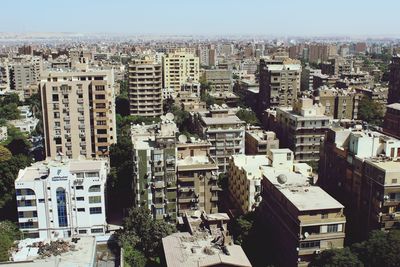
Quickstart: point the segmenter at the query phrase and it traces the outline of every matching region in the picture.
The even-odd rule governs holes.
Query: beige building
[[[307,266],[317,254],[326,249],[343,248],[344,243],[346,218],[343,212],[344,206],[319,187],[311,184],[310,171],[305,172],[298,169],[293,160],[293,153],[287,149],[271,150],[269,157],[271,164],[267,166],[262,166],[262,200],[259,206],[260,217],[268,235],[268,239],[274,249],[265,253],[274,253],[278,266]]]
[[[115,100],[113,71],[88,70],[86,71],[72,71],[70,72],[46,71],[42,77],[40,84],[40,90],[43,110],[43,123],[45,142],[46,147],[45,152],[47,157],[55,158],[60,153],[70,158],[76,158],[80,156],[84,156],[88,158],[100,157],[108,155],[110,145],[116,142]]]
[[[191,142],[188,142],[177,144],[177,186],[178,188],[177,203],[178,214],[181,216],[186,213],[191,215],[197,210],[201,210],[211,214],[218,212],[218,193],[220,189],[217,183],[218,178],[217,175],[218,166],[215,162],[209,155],[211,143],[206,141],[197,141],[193,139]]]
[[[276,137],[275,133],[271,131],[267,131],[260,129],[249,129],[251,130],[246,130],[245,135],[245,155],[267,155],[270,149],[275,149],[279,148],[279,141]]]
[[[172,88],[176,91],[180,90],[182,85],[188,81],[193,82],[199,82],[199,58],[193,54],[185,52],[176,52],[172,53],[169,53],[163,56],[162,60],[163,70],[163,88]]]
[[[210,92],[217,93],[232,92],[233,86],[232,70],[205,70],[204,74],[203,76],[205,81],[209,83],[210,87]]]
[[[270,120],[269,127],[276,130],[281,146],[289,148],[294,152],[295,160],[304,161],[317,161],[319,158],[319,153],[320,143],[330,125],[330,118],[324,115],[325,110],[324,106],[317,104],[313,105],[313,100],[308,98],[301,98],[291,107],[277,107],[275,116],[272,116],[268,119]]]
[[[150,116],[152,117],[162,115],[163,110],[162,107],[162,75],[161,64],[157,64],[148,59],[136,59],[129,64],[128,73],[130,114],[138,116]]]
[[[264,155],[234,155],[230,158],[228,172],[229,196],[231,202],[238,213],[246,213],[255,209],[259,204],[261,200],[261,180],[262,176],[260,167],[268,165],[269,161],[266,154]]]
[[[210,153],[211,157],[215,160],[218,165],[220,172],[226,172],[229,161],[229,156],[239,154],[244,154],[245,144],[244,140],[245,122],[240,120],[235,114],[230,113],[229,109],[217,105],[213,105],[208,113],[197,113],[194,119],[198,133],[211,143]]]
[[[315,102],[319,103],[325,107],[324,115],[325,115],[333,119],[356,119],[357,117],[356,109],[358,105],[358,98],[355,92],[351,90],[347,90],[338,88],[329,88],[324,86],[317,89],[317,93],[318,95],[314,97]]]
[[[262,111],[270,107],[283,106],[291,106],[297,98],[297,94],[300,92],[301,80],[300,82],[301,74],[301,65],[299,61],[286,58],[287,59],[260,59],[260,73],[259,84],[260,86],[258,104],[259,102],[259,110]]]

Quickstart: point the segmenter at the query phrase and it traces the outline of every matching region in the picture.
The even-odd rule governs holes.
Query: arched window
[[[66,196],[65,189],[63,188],[57,188],[56,192],[57,204],[58,219],[59,225],[60,227],[64,227],[68,226],[67,210],[66,203]]]

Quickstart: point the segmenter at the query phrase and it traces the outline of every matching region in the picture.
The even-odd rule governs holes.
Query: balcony
[[[85,120],[84,116],[79,116],[78,119],[80,121],[84,121]]]
[[[84,100],[82,99],[78,99],[77,102],[79,104],[83,104],[84,102]]]
[[[71,128],[70,124],[66,124],[65,126],[64,124],[64,129],[66,130],[70,130]]]

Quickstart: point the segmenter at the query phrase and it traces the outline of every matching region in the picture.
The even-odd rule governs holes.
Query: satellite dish
[[[167,118],[163,115],[160,116],[161,121],[165,121],[166,119]]]
[[[284,174],[280,174],[279,176],[278,174],[277,181],[281,184],[283,184],[287,182],[287,176]]]
[[[186,135],[182,134],[180,135],[179,135],[178,139],[180,143],[184,143],[183,144],[187,142],[187,140],[188,140]]]
[[[165,116],[167,120],[172,121],[174,119],[174,115],[171,113],[167,113]]]
[[[305,232],[304,235],[305,238],[308,238],[309,237],[309,233],[307,232]]]

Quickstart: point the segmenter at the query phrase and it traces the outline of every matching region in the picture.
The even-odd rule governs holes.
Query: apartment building
[[[390,64],[389,67],[390,72],[389,73],[389,85],[388,100],[388,104],[396,103],[400,103],[400,55],[394,55]]]
[[[324,116],[325,108],[320,104],[313,105],[313,100],[308,98],[301,98],[291,107],[278,107],[275,114],[269,118],[269,127],[276,130],[277,136],[280,142],[281,147],[285,147],[290,149],[294,152],[295,160],[304,161],[318,161],[319,157],[319,151],[321,139],[325,136],[325,133],[330,126],[330,119],[325,114]]]
[[[199,82],[199,74],[200,76],[199,67],[199,58],[194,55],[195,54],[190,53],[177,51],[178,52],[169,53],[163,56],[162,60],[163,72],[163,88],[172,88],[176,91],[179,91],[182,85],[186,82]]]
[[[267,155],[270,149],[275,149],[279,148],[279,141],[276,137],[275,132],[262,130],[263,129],[250,129],[245,131],[245,155]]]
[[[161,64],[158,64],[149,59],[135,59],[129,64],[128,71],[129,100],[130,110],[130,115],[141,116],[148,116],[153,117],[161,115],[163,111],[162,104],[162,75]]]
[[[10,64],[10,68],[9,73],[11,82],[10,87],[11,90],[15,90],[19,92],[23,92],[26,86],[33,84],[37,84],[40,80],[41,74],[43,70],[42,59],[38,57],[22,57],[20,58],[14,58]]]
[[[19,227],[25,237],[46,239],[61,238],[83,235],[104,235],[107,230],[107,226],[105,210],[105,201],[106,181],[109,168],[106,160],[69,160],[60,157],[59,159],[40,162],[35,163],[31,166],[19,171],[15,184]]]
[[[353,112],[358,105],[358,98],[355,91],[342,89],[338,88],[331,88],[325,86],[318,88],[315,92],[316,96],[314,96],[315,102],[320,104],[325,107],[324,115],[334,119],[357,119],[357,114]]]
[[[195,114],[193,119],[198,133],[206,140],[210,141],[211,145],[210,152],[211,157],[215,160],[219,168],[219,172],[226,172],[229,161],[229,156],[239,154],[244,154],[245,147],[245,122],[240,120],[235,114],[230,113],[229,108],[215,105],[210,108],[208,112]]]
[[[207,141],[199,140],[192,138],[190,142],[186,142],[186,136],[180,135],[181,142],[176,145],[177,151],[177,159],[176,163],[177,167],[177,186],[178,190],[177,197],[178,216],[183,216],[184,214],[193,215],[198,209],[210,214],[218,213],[218,194],[220,190],[219,186],[217,184],[218,177],[217,175],[218,167],[214,160],[209,155],[211,143]]]
[[[9,63],[8,59],[6,59],[2,58],[1,60],[0,58],[0,94],[3,94],[9,91],[10,89],[10,76]]]
[[[385,116],[384,118],[383,131],[388,134],[397,137],[395,138],[400,138],[400,103],[393,103],[389,105],[387,105],[386,110]]]
[[[63,154],[70,158],[77,158],[80,156],[84,156],[88,158],[93,158],[105,156],[109,155],[109,148],[112,144],[117,142],[115,112],[114,78],[112,70],[88,70],[86,71],[46,71],[42,77],[40,84],[40,90],[42,102],[43,119],[46,157],[54,158],[59,154]]]
[[[229,197],[234,209],[239,213],[246,213],[255,209],[261,201],[261,181],[262,175],[260,167],[270,164],[266,153],[265,155],[234,155],[230,157],[228,171]]]
[[[261,194],[262,200],[258,209],[259,217],[265,227],[272,250],[268,252],[273,254],[278,266],[307,266],[317,254],[326,249],[343,248],[345,235],[346,218],[343,212],[344,206],[319,187],[310,184],[311,178],[309,174],[296,170],[296,165],[293,161],[293,153],[287,149],[271,150],[269,157],[271,162],[269,166],[261,166],[262,177],[261,184],[262,190]]]
[[[300,61],[288,59],[279,59],[270,61],[266,59],[261,59],[259,69],[260,70],[259,77],[259,100],[258,98],[259,111],[261,112],[268,108],[280,106],[291,106],[297,98],[297,95],[300,91],[300,87],[301,83],[300,79],[301,75],[301,66]]]
[[[346,207],[346,215],[348,219],[348,239],[353,242],[365,239],[371,230],[389,230],[397,227],[400,221],[398,204],[400,197],[400,183],[398,178],[400,174],[400,140],[372,131],[362,130],[361,125],[354,128],[347,129],[340,127],[331,128],[327,133],[321,152],[319,170],[319,183],[326,191],[343,203]]]
[[[147,206],[156,220],[162,219],[175,221],[177,209],[177,192],[176,169],[176,140],[175,135],[178,131],[175,122],[164,120],[160,123],[146,126],[142,125],[133,125],[131,129],[131,134],[133,147],[134,163],[134,181],[135,201],[137,206]]]
[[[232,71],[230,70],[205,70],[203,77],[206,82],[209,83],[210,88],[209,91],[213,93],[219,93],[232,92],[233,88],[233,84]]]

